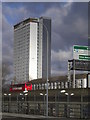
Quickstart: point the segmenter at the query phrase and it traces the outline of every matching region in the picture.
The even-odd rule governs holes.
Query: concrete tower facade
[[[46,25],[48,32],[48,66],[48,75],[50,78],[51,72],[51,20],[50,18],[42,17],[40,18],[30,18],[23,21],[15,25],[14,26],[14,71],[16,79],[18,82],[22,82],[35,79],[42,78],[46,78],[47,72],[47,32],[45,28]]]

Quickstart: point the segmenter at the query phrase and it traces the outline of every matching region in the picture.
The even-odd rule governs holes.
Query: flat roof
[[[38,20],[38,18],[28,18],[14,25],[14,29],[15,29],[21,25],[22,23],[23,25],[28,23],[30,22],[33,22],[34,20]]]
[[[64,82],[68,81],[68,76],[66,75],[64,76],[56,76],[48,78],[49,82]],[[41,79],[43,78],[39,79],[35,79],[30,81],[32,83],[46,83],[46,79]],[[78,79],[87,78],[87,74],[76,74],[75,78]],[[73,79],[73,75],[71,75],[71,79]]]

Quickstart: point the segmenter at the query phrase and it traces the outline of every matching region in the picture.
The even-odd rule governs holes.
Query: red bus
[[[31,91],[32,89],[32,84],[29,82],[21,84],[12,84],[10,87],[10,92],[12,92],[19,91],[17,92],[22,91]]]

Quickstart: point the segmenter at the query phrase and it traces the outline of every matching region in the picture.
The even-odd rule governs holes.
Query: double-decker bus
[[[31,91],[32,90],[32,86],[31,82],[26,82],[28,83],[18,84],[11,84],[10,88],[10,92],[12,92],[19,91],[17,92],[22,91]]]

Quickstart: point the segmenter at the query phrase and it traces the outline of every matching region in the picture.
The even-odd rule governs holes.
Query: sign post
[[[85,60],[86,61],[90,61],[90,47],[87,46],[83,46],[75,45],[73,47],[73,59],[75,60],[79,60],[84,61]],[[74,64],[73,67],[74,65],[73,74],[73,86],[75,89],[75,62],[74,60]]]
[[[74,45],[73,48],[73,59],[84,60],[85,60],[89,61],[90,59],[90,47],[86,46],[84,46]]]

